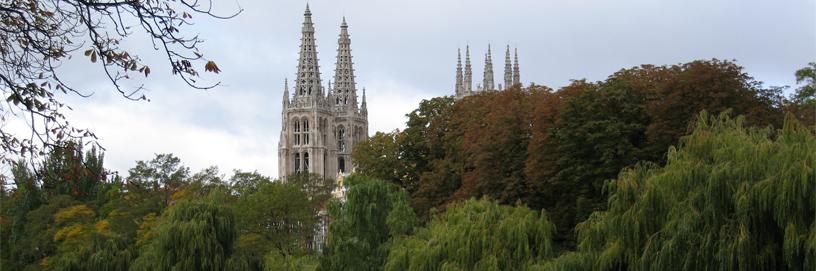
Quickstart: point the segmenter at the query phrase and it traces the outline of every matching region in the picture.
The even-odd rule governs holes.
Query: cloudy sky
[[[404,126],[404,114],[414,109],[420,100],[453,93],[457,48],[470,44],[474,57],[474,81],[481,81],[483,56],[488,43],[494,46],[496,81],[500,81],[503,64],[503,47],[508,44],[519,49],[522,81],[558,88],[573,79],[602,80],[617,70],[641,64],[673,64],[699,59],[735,59],[752,76],[768,85],[794,85],[793,71],[816,59],[816,0],[510,0],[495,1],[469,0],[311,0],[310,4],[315,24],[318,49],[324,81],[332,77],[337,37],[342,16],[346,16],[351,34],[358,89],[367,88],[370,117],[370,133],[400,129]],[[245,10],[236,19],[221,21],[199,17],[195,30],[207,40],[203,48],[208,58],[215,60],[223,71],[218,77],[224,86],[206,91],[191,89],[172,76],[160,58],[151,57],[150,44],[143,36],[129,43],[154,68],[149,78],[131,84],[145,83],[150,102],[132,102],[115,95],[98,67],[85,64],[86,59],[78,57],[64,68],[71,82],[95,94],[89,99],[67,98],[74,110],[68,113],[71,123],[95,130],[106,150],[106,166],[123,173],[138,161],[151,159],[155,153],[174,153],[195,171],[214,164],[227,174],[233,169],[254,170],[273,176],[277,176],[277,145],[280,126],[282,87],[285,78],[294,78],[305,1],[229,0],[219,2],[220,13],[228,13],[239,6]]]

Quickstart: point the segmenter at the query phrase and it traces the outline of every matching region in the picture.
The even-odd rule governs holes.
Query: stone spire
[[[367,110],[366,94],[366,90],[367,89],[363,88],[362,100],[361,109],[361,113],[365,116],[367,116],[368,111]]]
[[[506,50],[505,58],[504,79],[504,88],[508,88],[512,86],[513,85],[512,78],[513,77],[512,72],[512,67],[510,49],[509,45],[507,45]]]
[[[463,89],[464,91],[463,82],[462,62],[461,59],[461,51],[462,50],[458,49],[457,64],[456,71],[455,94],[458,98],[459,97],[463,96]]]
[[[488,50],[486,54],[485,61],[484,75],[483,82],[483,89],[486,90],[493,90],[495,89],[494,80],[492,59],[491,48],[489,44],[488,46]]]
[[[513,76],[513,84],[519,84],[521,83],[520,78],[520,72],[518,56],[518,52],[517,48],[515,48],[514,57]]]
[[[464,79],[463,85],[464,89],[465,94],[471,94],[472,92],[472,71],[470,58],[469,45],[467,45],[466,48],[466,58],[465,62]]]
[[[345,17],[343,17],[341,25],[341,32],[338,39],[338,44],[337,55],[334,84],[334,88],[335,104],[345,106],[348,108],[357,109],[357,104],[356,87],[353,64],[350,45],[351,44],[350,37]]]
[[[290,96],[288,88],[288,78],[285,79],[285,80],[283,96],[282,100],[283,106],[283,108],[287,108],[289,104],[289,100]]]
[[[307,3],[304,15],[304,20],[302,30],[302,35],[298,66],[298,72],[295,84],[296,97],[306,97],[308,96],[317,97],[321,91],[320,75],[314,34],[315,32],[311,17],[312,14]]]

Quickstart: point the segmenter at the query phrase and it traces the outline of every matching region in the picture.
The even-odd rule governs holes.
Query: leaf
[[[143,71],[146,78],[148,76],[150,72],[150,68],[148,66],[144,66],[144,71]]]
[[[84,54],[86,56],[90,56],[93,51],[93,49],[89,49],[85,51]]]
[[[95,63],[97,59],[96,52],[94,51],[92,51],[90,56],[91,62]]]
[[[205,66],[205,71],[216,73],[216,74],[220,72],[221,71],[218,67],[214,61],[208,61]]]

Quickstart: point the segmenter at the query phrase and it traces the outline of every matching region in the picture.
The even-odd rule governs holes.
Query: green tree
[[[390,250],[384,270],[520,270],[530,264],[553,257],[555,251],[551,237],[554,231],[554,226],[548,219],[546,213],[532,210],[524,206],[507,206],[485,199],[479,200],[472,199],[449,206],[445,212],[433,218],[426,227],[418,229],[415,234],[396,239]]]
[[[229,180],[230,185],[232,186],[232,190],[236,192],[239,196],[240,195],[250,194],[257,191],[259,185],[263,183],[271,181],[270,177],[262,175],[256,171],[250,172],[245,171],[235,170]]]
[[[432,161],[444,157],[444,152],[431,146],[440,141],[443,134],[441,129],[432,129],[432,127],[444,127],[446,122],[444,116],[448,115],[447,111],[454,105],[454,97],[446,96],[421,101],[418,108],[406,115],[409,119],[406,123],[406,128],[398,139],[400,161],[405,165],[404,174],[400,183],[410,193],[414,193],[418,188],[422,173],[430,170],[434,166]]]
[[[811,62],[805,67],[796,71],[795,75],[797,84],[801,84],[801,86],[797,88],[795,92],[791,97],[791,102],[787,107],[787,111],[792,113],[805,125],[816,131],[816,62]]]
[[[13,269],[22,269],[25,265],[36,261],[37,257],[31,254],[33,252],[26,248],[31,243],[30,234],[32,233],[26,231],[26,226],[29,212],[37,209],[43,204],[43,200],[41,189],[37,184],[35,178],[24,161],[19,162],[12,164],[12,176],[14,183],[14,188],[8,195],[10,201],[4,201],[2,206],[3,214],[8,214],[8,217],[4,217],[2,234],[9,234],[2,236],[5,245],[8,244],[2,252],[4,266]]]
[[[409,184],[403,182],[405,174],[404,164],[400,156],[398,141],[400,135],[399,131],[395,131],[388,133],[378,132],[366,140],[359,143],[354,146],[352,156],[356,166],[355,170],[360,174],[380,179],[389,181],[404,187],[409,186]]]
[[[181,189],[187,183],[189,175],[189,168],[184,166],[179,158],[171,154],[157,154],[151,161],[137,161],[136,166],[130,169],[127,181],[134,186],[140,186],[149,188],[154,192],[160,193],[163,205],[168,206],[173,194]]]
[[[744,128],[744,118],[711,117],[702,112],[692,134],[682,140],[679,148],[670,148],[666,165],[662,167],[647,163],[621,173],[618,179],[608,184],[610,195],[607,211],[597,212],[577,227],[579,235],[579,251],[542,265],[546,267],[571,266],[589,270],[813,270],[816,266],[816,192],[816,137],[792,118],[787,118],[783,129],[775,133],[768,129]]]
[[[805,105],[816,106],[816,62],[812,62],[808,64],[808,66],[800,69],[796,71],[795,75],[797,84],[804,84],[797,89],[793,97],[793,100],[798,103]]]
[[[403,190],[383,181],[359,175],[351,175],[344,180],[349,184],[346,202],[332,202],[329,207],[329,216],[331,220],[326,247],[320,259],[319,270],[380,270],[388,253],[389,240],[394,237],[410,233],[416,224],[417,219],[410,206],[408,194]]]
[[[256,266],[263,266],[257,263],[263,262],[264,257],[270,253],[276,253],[283,257],[301,256],[307,253],[315,229],[316,217],[316,211],[311,201],[307,198],[307,194],[294,185],[287,183],[265,181],[258,184],[258,191],[241,196],[235,206],[235,210],[238,223],[239,238],[237,242],[236,252],[242,254],[248,262],[252,262]]]
[[[181,200],[177,202],[166,210],[151,231],[152,237],[148,244],[142,247],[139,258],[135,261],[132,269],[137,270],[224,270],[228,265],[230,257],[233,252],[233,245],[237,238],[235,220],[234,216],[230,209],[210,202]]]

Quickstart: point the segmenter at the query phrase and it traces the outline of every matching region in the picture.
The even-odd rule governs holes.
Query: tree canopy
[[[731,118],[726,114],[712,116],[702,113],[695,125],[695,130],[681,141],[679,147],[670,149],[665,167],[646,162],[624,172],[607,186],[610,192],[607,211],[596,212],[577,226],[579,237],[578,252],[566,255],[546,265],[552,267],[570,266],[585,270],[698,270],[707,269],[730,270],[811,270],[816,268],[816,223],[813,215],[816,210],[816,136],[792,118],[788,118],[783,129],[776,131],[745,127],[744,117]]]
[[[487,199],[477,200],[472,199],[452,205],[443,213],[433,218],[426,227],[420,228],[413,235],[397,238],[391,248],[383,270],[437,270],[441,269],[446,270],[519,270],[528,265],[551,257],[556,253],[551,239],[555,227],[548,219],[546,213],[534,211],[524,206],[516,206],[500,205]]]

